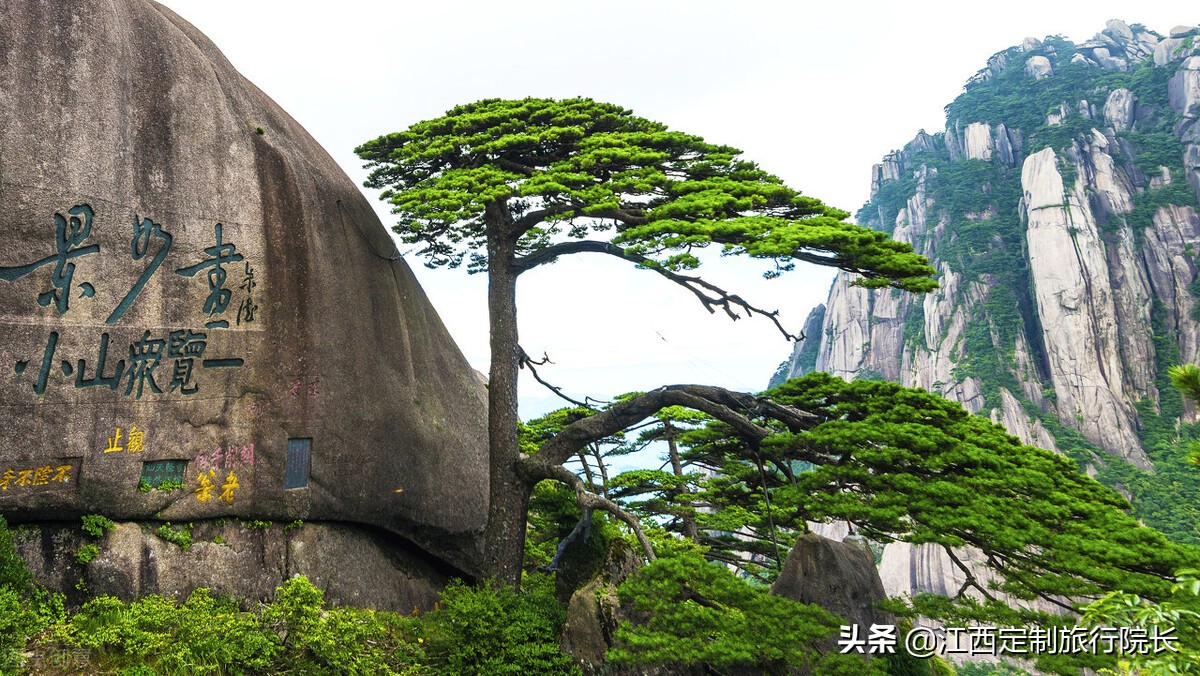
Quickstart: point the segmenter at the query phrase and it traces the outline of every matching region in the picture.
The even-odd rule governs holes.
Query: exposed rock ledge
[[[306,575],[331,604],[404,612],[432,608],[448,578],[434,563],[418,558],[413,551],[385,532],[354,525],[331,523],[304,523],[290,528],[277,523],[264,528],[252,528],[237,520],[196,522],[192,531],[193,544],[185,549],[155,535],[161,523],[122,522],[99,539],[83,533],[78,522],[14,525],[16,546],[38,581],[67,595],[68,602],[79,603],[86,599],[82,586],[92,595],[110,594],[128,602],[153,593],[183,601],[197,588],[208,587],[216,594],[236,597],[246,603],[274,600],[276,588],[295,575]],[[98,544],[100,553],[86,565],[75,562],[75,554],[87,544]]]

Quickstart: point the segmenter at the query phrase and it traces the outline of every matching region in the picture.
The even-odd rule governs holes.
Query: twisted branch
[[[544,479],[557,480],[575,489],[577,504],[586,512],[596,508],[611,513],[629,526],[642,546],[647,559],[652,561],[656,559],[652,546],[641,527],[637,518],[612,501],[587,490],[581,478],[561,465],[550,465],[543,463],[529,463],[529,456],[523,456],[520,468],[524,477],[532,483]]]
[[[516,259],[512,267],[517,274],[554,261],[561,256],[576,253],[599,253],[610,255],[656,273],[692,292],[711,314],[720,309],[735,322],[743,316],[736,311],[739,307],[747,316],[758,315],[769,319],[788,341],[798,341],[804,338],[802,334],[798,336],[787,331],[779,320],[779,310],[769,311],[756,307],[735,294],[730,293],[699,277],[684,275],[664,268],[659,262],[605,241],[584,240],[557,243]]]

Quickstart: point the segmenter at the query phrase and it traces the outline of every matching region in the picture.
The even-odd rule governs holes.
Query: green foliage
[[[1135,164],[1142,172],[1149,176],[1158,175],[1160,167],[1174,168],[1182,165],[1185,149],[1182,141],[1170,130],[1149,132],[1133,131],[1124,134],[1125,138],[1133,144],[1136,153]],[[1194,198],[1181,203],[1186,204],[1193,202]],[[1173,179],[1182,178],[1176,173]]]
[[[116,528],[115,522],[101,515],[95,514],[90,514],[82,516],[82,530],[86,533],[94,537],[103,537],[107,532]]]
[[[46,613],[48,619],[29,625],[38,629],[49,626],[35,650],[53,657],[55,650],[84,648],[90,651],[89,671],[165,674],[270,674],[277,673],[385,675],[427,673],[422,669],[426,661],[420,619],[395,614],[348,608],[325,608],[322,592],[302,577],[295,577],[278,590],[278,600],[253,612],[242,611],[234,600],[212,597],[208,589],[198,589],[182,604],[154,595],[129,604],[105,595],[89,601],[68,621],[59,606],[58,614]],[[0,613],[0,634],[5,621],[21,621],[21,614]],[[0,610],[6,610],[7,597],[0,591]]]
[[[30,607],[27,597],[17,590],[9,586],[0,586],[0,674],[19,673],[17,669],[23,662],[22,653],[25,649],[28,638],[41,631],[46,624],[35,608]]]
[[[392,203],[402,241],[418,245],[431,266],[457,267],[469,255],[471,272],[487,269],[487,241],[504,211],[512,218],[517,258],[541,263],[581,249],[555,248],[562,238],[581,240],[604,232],[625,253],[616,253],[651,268],[675,271],[697,268],[696,250],[717,244],[726,254],[741,254],[774,262],[769,277],[791,269],[797,259],[862,272],[864,286],[893,286],[926,292],[934,287],[931,267],[906,244],[890,241],[885,235],[842,221],[849,215],[784,186],[781,180],[742,158],[737,148],[715,145],[636,116],[621,107],[585,99],[528,99],[511,101],[491,99],[456,107],[443,117],[414,124],[408,130],[374,139],[355,150],[372,171],[366,185],[384,189],[381,198]],[[539,260],[538,252],[555,252]]]
[[[32,576],[23,560],[17,552],[13,539],[13,534],[4,518],[0,515],[0,587],[11,589],[20,594],[27,593],[31,588]]]
[[[286,533],[300,528],[303,526],[303,521],[300,519],[296,519],[284,525],[282,530]]]
[[[579,667],[558,648],[556,634],[565,616],[565,609],[555,600],[550,578],[534,575],[525,577],[523,592],[518,592],[509,587],[496,589],[491,583],[474,587],[458,582],[452,583],[443,592],[441,609],[425,617],[428,634],[430,664],[438,674],[466,675],[517,674],[580,674]]]
[[[245,527],[250,530],[264,530],[269,529],[272,525],[272,521],[256,520],[244,520],[242,522]]]
[[[1131,673],[1161,674],[1200,673],[1200,577],[1200,570],[1185,569],[1178,572],[1179,579],[1170,598],[1157,603],[1149,602],[1135,594],[1119,591],[1112,592],[1088,605],[1083,614],[1083,622],[1095,626],[1135,627],[1156,631],[1161,635],[1171,635],[1177,640],[1173,645],[1176,650],[1146,655],[1125,655],[1129,668],[1139,670]]]
[[[182,481],[175,480],[168,478],[163,478],[156,484],[152,484],[145,479],[140,479],[137,490],[142,493],[148,493],[155,490],[162,491],[172,491],[184,489],[184,485]]]
[[[175,674],[246,672],[266,670],[280,649],[279,638],[264,630],[255,615],[241,612],[234,601],[212,597],[207,589],[198,589],[181,605],[159,596],[150,596],[129,605],[109,596],[102,596],[87,602],[59,635],[68,646],[91,649],[94,660],[109,669],[137,666],[152,667],[156,673]]]
[[[325,609],[322,591],[312,585],[305,576],[295,576],[278,589],[278,601],[263,611],[263,620],[282,637],[283,652],[272,666],[281,671],[374,675],[400,673],[422,661],[424,657],[414,622],[395,614],[348,608]]]
[[[906,348],[913,347],[920,347],[926,344],[924,303],[919,299],[908,299],[905,305],[903,337],[903,344]],[[781,383],[772,383],[773,386]]]
[[[526,538],[524,559],[527,569],[548,565],[554,557],[558,543],[569,534],[580,517],[581,512],[576,503],[574,493],[570,488],[556,482],[542,481],[535,485],[530,497],[530,505]]]
[[[74,556],[74,560],[81,565],[88,565],[100,552],[99,546],[95,544],[87,544],[78,549]]]
[[[841,620],[814,605],[803,604],[768,594],[737,578],[723,566],[711,564],[694,554],[656,559],[625,581],[618,590],[623,606],[645,620],[634,623],[623,621],[617,633],[618,644],[606,657],[615,663],[642,666],[706,667],[722,670],[738,667],[756,667],[775,674],[794,668],[824,674],[884,673],[882,663],[866,663],[857,655],[821,654],[816,643],[837,633]]]
[[[531,495],[525,546],[524,566],[526,571],[548,570],[560,546],[584,516],[577,504],[573,489],[555,482],[543,481],[536,484]],[[595,573],[612,539],[620,537],[620,531],[604,514],[594,513],[589,527],[566,546],[558,560],[555,575],[556,586],[560,599],[566,600],[573,591],[587,582]]]
[[[1200,550],[1168,541],[1161,533],[1144,527],[1126,513],[1129,505],[1121,496],[1080,473],[1074,463],[1051,452],[1019,444],[1000,427],[928,392],[883,382],[857,381],[846,383],[821,372],[791,381],[766,393],[773,401],[815,414],[822,422],[805,431],[775,433],[761,442],[758,449],[721,442],[720,452],[741,460],[726,462],[723,475],[708,482],[704,500],[722,506],[720,530],[746,532],[770,543],[774,532],[782,543],[787,532],[803,531],[808,521],[848,521],[857,533],[880,543],[895,540],[982,549],[999,573],[996,588],[1018,598],[1091,597],[1119,588],[1154,599],[1166,597],[1173,569],[1200,561]],[[810,462],[813,469],[789,476],[787,470],[797,461]],[[713,423],[711,439],[728,438],[728,430]],[[762,500],[764,480],[770,492],[770,511]],[[688,452],[708,453],[707,440]],[[765,459],[765,472],[756,465],[758,457]]]
[[[1030,676],[1029,672],[1006,662],[995,663],[977,662],[968,662],[956,667],[956,676]]]
[[[568,407],[552,411],[541,417],[525,422],[518,422],[518,435],[520,452],[530,455],[536,454],[542,443],[548,440],[560,432],[566,426],[576,421],[592,414],[592,410],[584,407]],[[618,444],[622,437],[614,437],[597,442],[604,444]]]
[[[891,232],[894,227],[899,211],[906,206],[908,199],[914,194],[916,187],[916,180],[911,177],[896,180],[884,181],[872,198],[870,204],[874,209],[859,213],[859,219],[867,218],[869,223],[877,223],[877,228],[883,232]]]
[[[162,525],[155,531],[157,536],[166,541],[174,544],[178,546],[182,549],[186,549],[190,547],[192,543],[192,533],[191,535],[192,524],[187,524],[178,528],[171,527],[170,521]]]
[[[1181,364],[1172,366],[1168,370],[1168,376],[1172,385],[1183,394],[1194,402],[1200,403],[1200,366],[1192,364]]]
[[[24,661],[23,653],[30,638],[63,618],[65,614],[63,597],[59,594],[53,594],[34,584],[32,576],[16,549],[11,532],[4,518],[0,516],[0,673],[15,673]]]
[[[1170,376],[1171,368],[1181,363],[1178,336],[1170,325],[1168,311],[1160,299],[1154,298],[1151,305],[1151,330],[1156,359],[1155,385],[1159,393],[1158,406],[1148,399],[1137,402],[1135,406],[1142,424],[1140,436],[1144,450],[1155,465],[1155,473],[1129,472],[1125,484],[1135,495],[1137,511],[1149,523],[1177,541],[1193,543],[1200,542],[1196,528],[1200,520],[1200,475],[1189,462],[1183,449],[1190,443],[1200,440],[1200,426],[1182,422],[1183,404],[1180,394],[1172,385]]]
[[[1018,52],[1015,48],[1008,50],[1007,66],[999,73],[987,79],[969,83],[962,94],[946,107],[948,123],[986,122],[994,126],[1004,123],[1008,129],[1020,129],[1027,138],[1026,153],[1033,153],[1045,147],[1060,149],[1068,146],[1080,134],[1088,132],[1096,124],[1077,113],[1076,106],[1081,99],[1100,105],[1112,89],[1127,88],[1138,94],[1139,105],[1157,113],[1157,119],[1139,121],[1139,127],[1167,131],[1174,120],[1167,99],[1167,82],[1177,66],[1155,67],[1151,60],[1145,60],[1128,72],[1116,72],[1069,60],[1075,51],[1073,45],[1064,44],[1054,52],[1044,43],[1041,48],[1032,52]],[[1038,81],[1024,73],[1024,61],[1036,54],[1047,56],[1053,64],[1054,74]],[[1061,126],[1045,125],[1046,113],[1065,102],[1070,112]]]
[[[1126,221],[1140,242],[1145,230],[1153,227],[1153,216],[1160,208],[1173,205],[1182,206],[1196,206],[1196,196],[1188,184],[1179,169],[1172,167],[1172,184],[1148,191],[1135,197],[1133,211],[1126,216]]]

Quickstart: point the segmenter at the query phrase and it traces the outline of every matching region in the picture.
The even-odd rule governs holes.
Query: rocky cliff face
[[[941,288],[925,296],[859,289],[850,274],[837,276],[827,302],[809,316],[805,337],[775,378],[822,370],[847,378],[882,378],[932,390],[1002,424],[1024,442],[1068,454],[1083,470],[1129,495],[1140,517],[1180,539],[1193,539],[1200,491],[1195,471],[1185,466],[1181,445],[1196,434],[1193,416],[1169,385],[1164,372],[1175,363],[1200,361],[1197,260],[1200,249],[1200,29],[1179,25],[1165,37],[1139,26],[1110,20],[1105,30],[1080,45],[1058,38],[1030,39],[993,57],[947,108],[947,129],[932,135],[923,132],[871,169],[872,198],[857,215],[860,222],[891,233],[928,257],[939,270]],[[895,570],[883,571],[890,592],[947,587],[939,560],[925,552],[890,553],[884,558]]]

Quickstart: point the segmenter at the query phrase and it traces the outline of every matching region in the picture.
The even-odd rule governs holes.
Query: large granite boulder
[[[102,513],[116,519],[189,521],[231,517],[371,524],[415,547],[447,573],[477,573],[477,536],[488,513],[484,391],[358,188],[301,126],[236,71],[207,38],[172,12],[149,0],[74,0],[70,2],[0,1],[0,440],[0,512],[15,522],[77,522],[81,514]]]
[[[874,607],[877,602],[884,601],[887,597],[873,559],[862,544],[845,541],[839,542],[814,533],[799,536],[771,590],[772,594],[804,603],[819,605],[827,611],[843,618],[850,624],[859,624],[864,630],[872,624],[893,624],[895,619]]]

